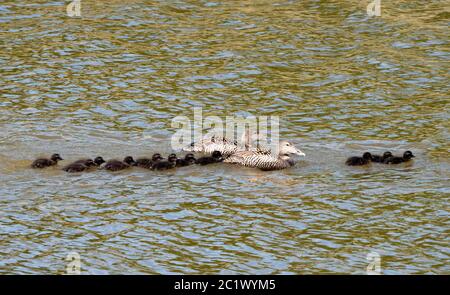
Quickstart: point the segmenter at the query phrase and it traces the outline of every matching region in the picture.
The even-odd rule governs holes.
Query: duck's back
[[[49,159],[38,159],[34,161],[31,166],[33,168],[43,168],[51,166],[55,164],[55,162]]]
[[[200,141],[196,143],[193,143],[189,146],[182,149],[185,151],[200,153],[211,154],[215,151],[220,151],[222,155],[227,156],[232,154],[236,152],[238,148],[237,143],[229,140],[225,138],[217,138],[214,137],[210,138],[205,138]]]
[[[345,163],[347,164],[345,165],[353,166],[364,165],[369,163],[369,161],[364,159],[365,158],[355,156],[347,159]]]
[[[136,161],[136,166],[143,168],[147,168],[148,169],[152,167],[153,163],[153,161],[151,159],[147,158],[138,158]]]
[[[383,163],[388,164],[399,164],[404,162],[404,159],[400,157],[392,157],[385,159]]]
[[[117,160],[110,160],[105,164],[104,169],[111,171],[117,171],[125,169],[130,167],[131,166],[121,161]]]
[[[71,164],[64,167],[63,170],[70,173],[80,172],[84,171],[88,169],[88,167],[81,162],[75,162]]]

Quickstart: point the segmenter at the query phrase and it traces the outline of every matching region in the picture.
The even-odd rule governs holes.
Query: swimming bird
[[[238,145],[237,141],[233,141],[228,139],[224,137],[214,135],[209,138],[204,138],[196,143],[191,143],[190,146],[183,148],[183,151],[203,153],[207,154],[211,154],[215,151],[220,151],[222,155],[226,156],[230,155],[234,153],[238,150]]]
[[[81,159],[74,162],[71,164],[85,164],[86,166],[86,163],[92,164],[91,162],[95,163],[94,164],[93,166],[101,166],[101,164],[105,163],[105,160],[100,155],[93,160],[89,158],[87,159]]]
[[[165,170],[173,168],[176,166],[177,156],[174,154],[170,154],[167,161],[159,161],[153,164],[151,168],[153,170]]]
[[[354,156],[347,159],[345,163],[347,164],[345,165],[354,166],[365,165],[371,162],[372,157],[371,153],[367,152],[365,152],[362,157],[360,157]]]
[[[66,166],[61,170],[63,170],[67,172],[72,173],[80,172],[88,170],[92,167],[97,166],[97,164],[91,159],[87,159],[85,160],[79,160]]]
[[[214,151],[212,154],[212,156],[207,156],[196,159],[195,163],[197,164],[204,165],[222,162],[224,159],[221,152],[219,151]]]
[[[135,161],[134,160],[131,156],[126,156],[123,161],[115,160],[110,160],[104,165],[104,169],[111,171],[116,171],[123,170],[129,168],[134,165]]]
[[[237,152],[223,161],[226,163],[238,164],[249,167],[258,168],[265,171],[276,170],[284,169],[295,165],[295,161],[290,157],[293,155],[306,156],[303,152],[287,141],[281,141],[279,145],[278,154],[274,155],[271,151],[243,151]]]
[[[215,151],[220,151],[223,157],[226,157],[239,151],[262,151],[267,152],[271,150],[265,146],[260,143],[264,141],[264,136],[255,132],[250,132],[250,128],[246,128],[246,130],[242,134],[240,144],[238,141],[232,140],[222,136],[214,135],[210,137],[206,137],[198,142],[194,142],[190,144],[190,146],[183,148],[183,151],[204,153],[207,154],[211,154]],[[255,141],[257,142],[256,146],[252,146]]]
[[[410,160],[414,157],[415,157],[412,153],[411,151],[405,151],[402,157],[394,156],[392,156],[384,160],[383,163],[388,164],[398,164],[409,161]]]
[[[35,160],[31,165],[32,168],[39,168],[39,169],[48,167],[53,166],[57,164],[59,160],[63,160],[59,154],[54,154],[49,158],[51,159],[44,158],[40,158]]]
[[[192,153],[189,153],[185,155],[184,159],[177,159],[176,162],[176,166],[179,167],[188,166],[196,163],[196,159]]]
[[[134,166],[149,169],[151,168],[153,164],[164,159],[159,153],[154,153],[151,159],[147,158],[140,158],[136,160]]]
[[[391,152],[389,151],[387,151],[382,154],[384,155],[372,155],[371,161],[374,162],[379,163],[383,163],[384,160],[388,158],[393,156]]]

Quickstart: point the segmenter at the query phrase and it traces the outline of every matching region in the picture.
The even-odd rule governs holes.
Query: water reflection
[[[83,0],[82,18],[67,18],[63,2],[5,1],[0,6],[0,48],[1,89],[0,112],[0,222],[2,234],[0,241],[0,273],[64,273],[66,255],[73,250],[81,255],[83,271],[92,274],[114,273],[254,273],[365,273],[367,252],[375,251],[381,254],[383,273],[449,273],[448,254],[449,147],[448,122],[447,18],[440,1],[382,3],[382,18],[369,18],[365,13],[365,3],[358,1],[207,2],[119,1],[100,2]],[[281,116],[282,137],[291,140],[308,155],[295,168],[270,173],[224,165],[193,167],[160,173],[136,169],[114,174],[101,171],[69,176],[55,167],[38,172],[27,168],[32,158],[57,152],[69,160],[102,154],[105,158],[147,155],[155,151],[169,153],[170,121],[177,115],[192,116],[192,107],[202,107],[208,115],[235,115],[244,112]],[[418,155],[413,164],[396,166],[344,167],[345,157],[368,150],[379,153],[388,150],[401,152],[408,149]]]

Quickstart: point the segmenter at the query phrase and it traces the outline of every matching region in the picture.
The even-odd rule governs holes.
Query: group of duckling
[[[293,156],[305,156],[305,154],[291,143],[287,141],[283,141],[279,142],[278,149],[275,153],[265,147],[253,146],[249,139],[250,135],[246,135],[245,145],[241,146],[235,141],[231,141],[224,137],[219,137],[213,136],[209,138],[205,138],[182,149],[189,153],[179,159],[176,154],[171,154],[165,159],[159,153],[155,153],[151,158],[139,158],[135,160],[130,156],[125,157],[122,161],[113,159],[106,162],[101,156],[94,159],[80,159],[64,167],[63,170],[70,173],[90,170],[94,168],[98,168],[113,171],[123,170],[134,166],[152,170],[164,170],[196,164],[204,165],[221,162],[255,168],[266,171],[283,169],[291,167],[295,165],[296,161]],[[407,151],[401,156],[394,156],[391,152],[387,151],[382,155],[373,155],[369,152],[365,152],[362,157],[349,157],[345,163],[350,166],[366,165],[372,162],[387,164],[399,164],[411,160],[414,156],[411,151]],[[63,158],[58,154],[54,154],[48,159],[43,158],[35,160],[31,166],[34,168],[43,168],[56,165]],[[196,159],[193,153],[201,153],[206,155]]]
[[[366,165],[372,162],[386,164],[398,164],[410,161],[414,156],[411,151],[405,151],[402,156],[394,156],[390,151],[386,151],[381,155],[373,155],[369,152],[365,152],[362,157],[354,156],[347,159],[345,163],[350,166],[357,166]]]
[[[106,161],[100,155],[93,160],[89,158],[85,159],[80,159],[65,166],[61,169],[67,172],[72,173],[87,171],[98,168],[110,171],[118,171],[127,169],[134,166],[152,170],[166,170],[174,168],[187,166],[195,164],[204,165],[221,162],[223,161],[222,154],[218,151],[214,151],[211,156],[204,156],[199,158],[195,158],[194,154],[190,153],[179,159],[176,154],[170,154],[166,159],[162,157],[160,153],[156,153],[150,158],[139,158],[135,160],[130,156],[125,157],[122,161],[114,159]],[[54,154],[49,158],[40,158],[35,160],[31,165],[32,168],[37,168],[39,169],[57,165],[63,158],[58,154]]]

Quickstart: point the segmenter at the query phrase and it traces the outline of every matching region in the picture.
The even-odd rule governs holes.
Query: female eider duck
[[[151,169],[154,170],[164,170],[171,169],[175,167],[176,167],[177,158],[176,154],[170,154],[167,161],[159,161],[153,164]]]
[[[220,151],[222,155],[226,156],[230,155],[234,153],[238,150],[238,145],[237,141],[233,141],[226,138],[214,135],[209,138],[204,138],[199,142],[195,143],[191,143],[190,146],[183,148],[183,151],[211,154],[215,151]]]
[[[386,159],[393,156],[391,152],[389,151],[387,151],[382,154],[384,155],[372,155],[371,161],[374,162],[379,163],[383,163],[385,159]]]
[[[129,168],[134,165],[135,161],[134,160],[131,156],[126,156],[123,161],[115,160],[110,160],[107,162],[106,163],[103,168],[110,171],[118,171],[123,170]]]
[[[203,138],[200,142],[193,143],[192,142],[190,146],[183,148],[183,151],[203,153],[211,155],[215,151],[220,151],[223,157],[227,157],[239,151],[256,151],[254,152],[262,151],[267,152],[271,150],[266,147],[260,146],[259,142],[264,139],[261,135],[254,132],[253,131],[251,135],[249,129],[246,129],[242,134],[241,140],[241,144],[238,144],[238,141],[228,139],[228,138],[215,135],[209,138],[207,137]],[[257,146],[252,146],[254,140],[258,142]]]
[[[367,152],[365,152],[362,157],[360,157],[354,156],[347,159],[345,163],[350,166],[356,166],[365,165],[370,163],[372,159],[372,157],[371,153]]]
[[[53,166],[57,164],[59,160],[63,160],[59,154],[54,154],[49,158],[51,159],[44,158],[40,158],[35,160],[31,165],[32,168],[39,168],[39,169],[48,167]]]
[[[411,151],[405,151],[402,157],[392,156],[388,158],[383,161],[384,164],[401,164],[399,163],[407,162],[416,156],[414,156]]]
[[[212,154],[212,156],[207,156],[199,158],[195,161],[195,163],[201,165],[205,165],[209,164],[222,162],[224,159],[221,152],[219,151],[214,151]]]
[[[185,155],[184,159],[177,159],[176,162],[176,166],[179,167],[189,166],[190,165],[195,164],[196,160],[196,159],[192,153],[189,153]]]
[[[265,171],[276,170],[284,169],[295,165],[295,161],[289,156],[294,155],[305,156],[305,154],[294,146],[294,145],[286,141],[282,141],[279,145],[278,155],[274,155],[269,151],[243,151],[237,152],[224,160],[225,163],[229,163],[238,164],[249,167],[258,168]]]
[[[159,153],[154,153],[151,159],[147,158],[138,158],[135,162],[134,166],[149,169],[151,168],[153,164],[164,159]]]

